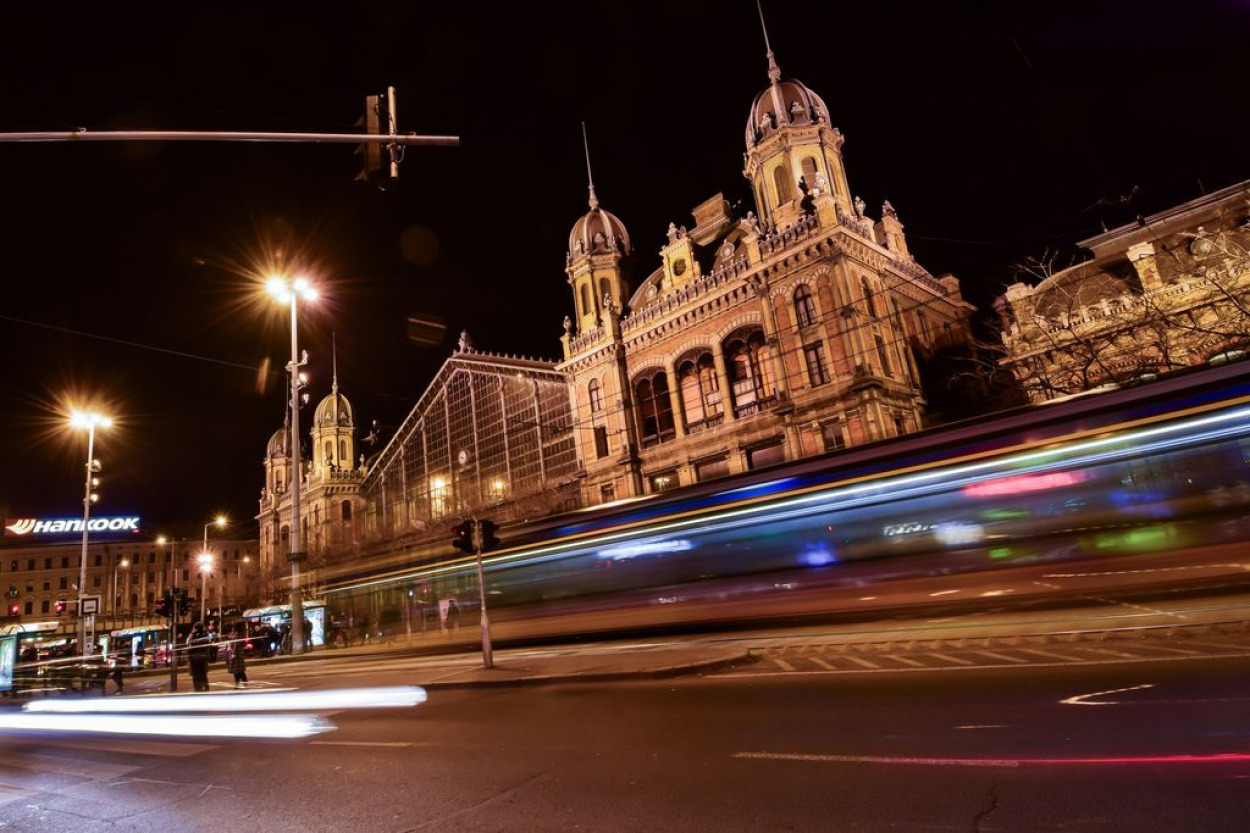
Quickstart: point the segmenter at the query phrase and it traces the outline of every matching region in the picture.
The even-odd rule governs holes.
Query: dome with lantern
[[[632,248],[627,230],[621,220],[609,212],[598,207],[598,200],[592,199],[591,210],[575,223],[569,237],[569,254],[572,259],[589,254],[618,251],[627,256]]]
[[[330,394],[319,403],[314,413],[313,422],[313,427],[326,426],[352,426],[354,422],[352,406],[345,396],[338,393],[337,383],[335,383]]]
[[[280,429],[274,433],[268,441],[266,455],[267,459],[284,458],[290,457],[290,426],[288,422]]]
[[[806,126],[828,122],[828,109],[821,97],[801,82],[793,79],[777,79],[756,96],[752,104],[745,130],[745,139],[749,149],[785,126]]]

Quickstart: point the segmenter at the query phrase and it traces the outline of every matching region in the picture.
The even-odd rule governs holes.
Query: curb
[[[427,690],[444,690],[533,686],[556,684],[608,682],[635,679],[661,679],[714,672],[736,665],[753,663],[759,659],[751,650],[745,650],[731,656],[710,660],[699,660],[671,666],[637,671],[600,671],[560,674],[550,674],[499,680],[487,680],[416,683]]]

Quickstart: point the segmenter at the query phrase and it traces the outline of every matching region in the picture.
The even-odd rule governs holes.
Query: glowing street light
[[[85,469],[83,508],[83,521],[80,560],[80,579],[78,585],[78,636],[81,656],[89,655],[89,647],[87,643],[86,618],[83,614],[83,603],[86,580],[90,511],[91,505],[99,498],[93,491],[93,486],[98,484],[98,479],[94,476],[100,469],[100,464],[94,457],[94,435],[97,427],[106,428],[112,426],[112,420],[108,417],[94,412],[75,410],[70,413],[70,426],[76,429],[86,429],[88,433],[88,448]]]
[[[202,625],[205,623],[207,606],[206,591],[207,574],[212,571],[213,557],[208,548],[208,535],[210,527],[215,526],[223,528],[229,523],[225,515],[220,514],[213,520],[204,525],[203,547],[198,559],[201,575],[201,589],[200,598],[201,612],[200,621]]]
[[[289,305],[291,332],[291,359],[288,369],[290,376],[290,443],[291,463],[290,492],[291,508],[289,561],[291,565],[291,653],[300,653],[304,647],[303,608],[300,569],[300,562],[305,556],[302,550],[300,503],[301,464],[300,459],[299,414],[299,393],[302,382],[300,368],[306,362],[301,360],[298,344],[298,305],[300,300],[311,302],[317,299],[318,293],[306,278],[298,277],[290,281],[280,276],[271,276],[266,283],[267,291],[280,302]]]

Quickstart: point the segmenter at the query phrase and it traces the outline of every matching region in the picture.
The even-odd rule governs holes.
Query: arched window
[[[775,383],[773,373],[771,351],[764,338],[762,331],[757,330],[744,337],[738,337],[726,343],[725,347],[729,362],[730,381],[735,412],[740,417],[755,413],[775,397]]]
[[[816,312],[814,299],[806,283],[800,283],[794,294],[794,303],[796,319],[799,327],[805,327],[812,326],[816,321]]]
[[[327,440],[324,445],[325,460],[328,464],[334,457],[333,446],[333,440]]]
[[[722,413],[721,395],[713,358],[710,351],[706,351],[681,363],[678,373],[683,410],[688,430],[694,432],[718,424]]]
[[[599,295],[600,299],[610,296],[610,283],[607,277],[601,277],[599,283],[600,290]]]
[[[861,282],[863,294],[870,317],[877,318],[878,314],[871,284],[866,276],[861,276]]]
[[[290,527],[284,524],[281,528],[281,544],[282,552],[285,553],[289,552],[290,540]]]
[[[350,467],[351,461],[349,457],[347,441],[346,439],[340,439],[340,464]]]
[[[593,314],[593,309],[590,294],[590,286],[583,284],[580,291],[581,303],[581,313],[583,316]]]
[[[635,384],[635,398],[643,447],[661,443],[673,438],[675,431],[667,377],[666,373],[659,371],[638,380]]]
[[[693,361],[687,361],[682,363],[678,373],[680,384],[682,406],[685,420],[688,427],[702,424],[705,418],[702,393],[700,387],[697,367]]]
[[[600,384],[597,379],[592,379],[588,385],[588,396],[589,406],[592,413],[598,413],[602,408],[602,393]]]
[[[811,155],[803,158],[801,165],[802,173],[805,183],[809,190],[816,188],[816,183],[817,167],[815,159]]]
[[[793,201],[794,194],[788,171],[784,164],[775,168],[773,173],[774,185],[777,196],[778,206]]]
[[[349,499],[341,502],[341,520],[346,521],[350,521],[352,518],[352,505]]]

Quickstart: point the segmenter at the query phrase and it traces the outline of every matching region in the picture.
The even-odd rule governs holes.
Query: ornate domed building
[[[601,208],[590,180],[590,212],[574,223],[565,269],[574,297],[575,315],[565,319],[562,368],[570,378],[579,458],[583,465],[582,500],[589,504],[654,492],[919,430],[925,405],[914,354],[967,340],[971,305],[962,299],[955,277],[935,278],[912,257],[896,210],[886,201],[877,220],[868,216],[863,201],[853,197],[842,161],[843,139],[823,98],[800,81],[783,79],[766,35],[769,84],[753,100],[747,115],[743,174],[750,184],[755,208],[738,217],[720,193],[693,209],[693,228],[670,223],[658,264],[630,293],[625,261],[633,246],[622,221]]]

